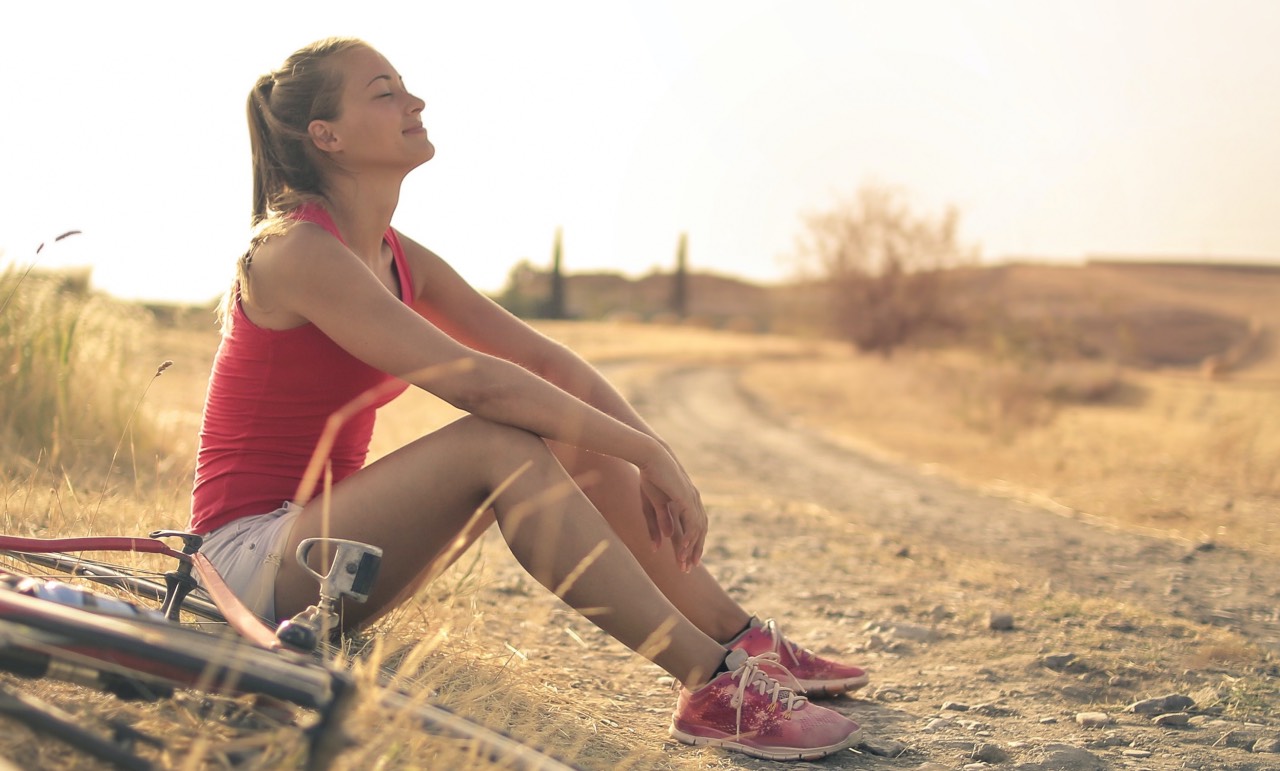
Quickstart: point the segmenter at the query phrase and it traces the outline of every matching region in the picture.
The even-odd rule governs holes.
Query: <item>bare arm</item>
[[[445,312],[429,317],[416,312],[393,296],[357,256],[321,229],[299,225],[286,235],[265,243],[254,256],[254,292],[276,313],[287,313],[309,321],[357,359],[424,389],[468,413],[587,450],[624,459],[641,469],[647,519],[655,544],[674,531],[670,518],[679,515],[694,535],[677,548],[695,563],[705,534],[705,514],[697,491],[670,452],[648,433],[603,412],[519,364],[466,345],[451,334],[470,327],[466,318],[458,319]],[[447,376],[433,376],[445,362],[454,364]]]

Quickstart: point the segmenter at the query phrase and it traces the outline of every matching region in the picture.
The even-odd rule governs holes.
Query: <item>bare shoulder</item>
[[[249,283],[242,300],[246,312],[255,323],[270,328],[288,328],[306,323],[307,319],[297,302],[299,292],[327,279],[340,279],[343,267],[351,265],[356,258],[341,242],[322,227],[313,223],[299,222],[288,227],[284,232],[272,235],[257,245],[251,256],[248,273]]]

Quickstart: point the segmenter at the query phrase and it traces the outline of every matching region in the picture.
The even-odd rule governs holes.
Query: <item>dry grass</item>
[[[796,363],[766,363],[753,367],[745,377],[749,387],[766,402],[813,427],[838,436],[865,451],[926,467],[973,485],[1100,518],[1119,526],[1147,528],[1194,542],[1212,540],[1252,549],[1280,549],[1273,507],[1280,494],[1280,392],[1248,385],[1127,371],[1115,396],[1098,402],[1064,403],[1047,399],[1028,388],[1011,401],[1008,391],[983,385],[990,375],[979,363],[931,353],[902,355],[891,362],[855,356],[831,356],[804,367],[805,377],[796,378]]]
[[[1237,369],[1208,380],[1194,361],[1182,368],[1138,369],[1104,361],[993,360],[957,350],[903,352],[890,361],[832,350],[804,365],[766,361],[750,369],[745,378],[749,388],[779,411],[867,451],[948,474],[964,482],[1121,527],[1144,528],[1193,542],[1209,540],[1280,555],[1280,528],[1273,515],[1280,492],[1280,354],[1268,347],[1268,330],[1280,329],[1280,310],[1273,301],[1280,291],[1280,272],[1242,273],[1178,267],[1163,268],[1014,266],[1004,273],[1008,291],[1025,305],[1070,314],[1100,306],[1137,308],[1164,315],[1171,306],[1242,321],[1242,326],[1264,330]],[[1179,337],[1147,341],[1150,348],[1176,352]]]

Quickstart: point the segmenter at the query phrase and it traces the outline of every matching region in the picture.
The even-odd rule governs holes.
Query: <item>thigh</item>
[[[358,623],[381,614],[408,591],[412,590],[437,562],[457,557],[455,545],[467,546],[493,519],[486,509],[486,498],[497,483],[520,468],[522,455],[547,451],[537,438],[514,429],[467,417],[417,440],[376,461],[325,492],[319,492],[302,509],[289,536],[284,554],[292,555],[302,540],[319,536],[355,540],[380,547],[384,552],[376,584],[367,604],[344,609],[346,623]],[[296,613],[315,601],[318,590],[314,581],[291,558],[281,567],[275,585],[276,611],[282,617]]]

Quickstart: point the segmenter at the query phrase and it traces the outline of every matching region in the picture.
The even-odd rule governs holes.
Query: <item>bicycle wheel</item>
[[[0,668],[21,676],[61,679],[131,699],[155,700],[167,698],[175,688],[222,695],[259,694],[312,711],[318,719],[304,731],[313,768],[324,768],[347,744],[338,724],[352,706],[358,689],[351,675],[290,651],[262,649],[230,635],[215,635],[168,622],[153,612],[130,617],[104,616],[81,608],[67,606],[25,594],[12,582],[0,581]],[[480,725],[436,705],[414,702],[404,696],[376,687],[372,695],[383,708],[411,715],[418,727],[431,733],[471,742],[481,754],[510,767],[532,771],[571,771],[573,767],[511,737]]]

